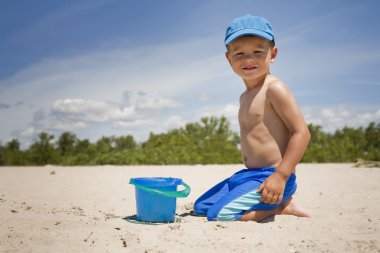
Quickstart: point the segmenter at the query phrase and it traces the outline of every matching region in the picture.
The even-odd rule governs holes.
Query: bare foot
[[[304,217],[311,218],[311,213],[307,210],[297,205],[293,199],[294,198],[289,198],[284,204],[277,209],[276,210],[276,214],[279,215],[293,215],[299,217]]]
[[[246,211],[243,216],[238,220],[241,221],[254,221],[259,222],[269,217],[276,215],[293,215],[299,217],[306,217],[311,218],[311,214],[308,210],[304,209],[296,204],[293,198],[289,198],[286,202],[279,207],[275,209],[269,210],[260,210]]]

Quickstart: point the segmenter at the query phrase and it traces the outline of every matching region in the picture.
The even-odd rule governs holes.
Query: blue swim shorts
[[[266,167],[268,168],[252,169],[244,169],[232,175],[231,177],[224,180],[213,187],[201,196],[196,201],[194,205],[194,211],[195,215],[206,216],[209,221],[229,221],[238,220],[246,211],[257,210],[271,210],[277,208],[293,195],[295,193],[297,186],[295,173],[291,174],[286,184],[283,199],[280,204],[267,204],[260,201],[261,194],[256,192],[259,186],[271,175],[275,172],[275,167]]]

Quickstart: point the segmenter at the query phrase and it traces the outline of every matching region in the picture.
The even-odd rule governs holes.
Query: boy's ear
[[[277,47],[273,47],[271,51],[271,61],[269,62],[274,63],[277,55],[278,51]]]
[[[226,58],[230,65],[231,65],[231,61],[229,52],[228,51],[226,52],[225,53]]]

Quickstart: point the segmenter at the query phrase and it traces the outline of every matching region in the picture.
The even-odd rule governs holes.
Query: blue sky
[[[188,1],[160,0],[54,1],[46,0],[26,1],[0,1],[0,141],[4,144],[13,138],[20,140],[24,147],[30,144],[42,130],[51,133],[57,138],[64,131],[74,131],[80,139],[88,138],[93,141],[103,136],[132,134],[139,142],[145,140],[150,132],[159,133],[197,121],[202,117],[225,115],[229,119],[234,130],[238,132],[237,117],[239,96],[245,88],[241,80],[234,75],[224,57],[225,50],[223,40],[226,27],[236,17],[248,14],[266,16],[272,23],[279,52],[277,59],[270,71],[285,81],[294,93],[308,123],[320,124],[327,132],[346,126],[367,126],[370,121],[380,122],[380,32],[380,1],[262,1],[198,0]]]

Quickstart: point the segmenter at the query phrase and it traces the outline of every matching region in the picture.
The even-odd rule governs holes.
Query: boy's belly
[[[275,167],[281,162],[282,158],[282,153],[280,148],[278,144],[270,135],[268,136],[263,135],[259,136],[241,135],[241,150],[243,162],[247,168],[259,168],[268,167],[272,166]]]

